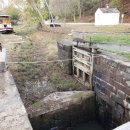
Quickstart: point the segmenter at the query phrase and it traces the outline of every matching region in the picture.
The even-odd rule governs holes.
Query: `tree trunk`
[[[79,11],[79,19],[81,19],[82,14],[82,10],[80,6]]]
[[[43,3],[44,1],[48,9],[51,19],[53,26],[54,28],[55,26],[55,25],[52,13],[46,0],[43,0]]]
[[[32,0],[33,7],[35,11],[36,11],[41,19],[41,25],[43,21],[43,17],[39,9],[38,9],[34,0]]]
[[[75,13],[74,11],[73,18],[74,22],[76,22],[76,18]]]
[[[78,11],[79,9],[79,19],[81,19],[82,14],[81,1],[79,0]]]

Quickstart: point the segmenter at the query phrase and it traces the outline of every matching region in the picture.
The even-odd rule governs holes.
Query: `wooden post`
[[[94,89],[93,86],[93,76],[94,64],[94,54],[98,53],[97,52],[97,49],[93,48],[92,47],[91,60],[92,60],[91,64],[92,62],[91,67],[91,76],[90,80],[91,84],[91,89],[93,90]]]
[[[123,24],[124,16],[124,14],[122,14],[121,17],[121,24]]]

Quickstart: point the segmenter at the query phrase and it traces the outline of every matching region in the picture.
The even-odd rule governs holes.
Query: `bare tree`
[[[81,17],[81,11],[80,0],[51,0],[49,4],[52,11],[54,15],[57,15],[61,17],[62,18],[66,19],[67,17],[71,17],[69,18],[73,17],[74,21],[76,20],[76,15],[80,15]]]
[[[26,0],[31,8],[34,10],[35,10],[35,11],[39,16],[41,20],[42,21],[43,21],[43,17],[39,9],[40,7],[40,1],[39,0],[35,1],[36,0]]]

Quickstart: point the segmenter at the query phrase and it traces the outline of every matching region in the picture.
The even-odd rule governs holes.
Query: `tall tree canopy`
[[[57,15],[61,17],[62,18],[73,18],[74,22],[75,21],[75,17],[77,16],[81,17],[81,15],[84,15],[88,11],[89,13],[92,9],[96,9],[94,8],[98,6],[96,6],[99,2],[99,0],[50,0],[50,7],[54,15]]]
[[[8,5],[6,8],[5,6],[5,11],[10,15],[12,20],[19,20],[21,15],[21,11],[12,4]]]
[[[48,17],[48,12],[44,2],[43,2],[40,0],[26,0],[26,6],[24,11],[26,20],[31,23],[32,22],[41,22]]]
[[[111,7],[115,7],[119,9],[121,11],[123,11],[123,0],[109,0],[109,6]]]

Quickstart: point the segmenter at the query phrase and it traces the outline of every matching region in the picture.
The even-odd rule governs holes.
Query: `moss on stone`
[[[41,109],[42,108],[43,110],[43,103],[40,101],[39,101],[35,103],[31,106],[35,109]]]
[[[70,99],[78,99],[85,98],[89,97],[92,93],[80,92],[76,93],[70,97],[72,98]]]

